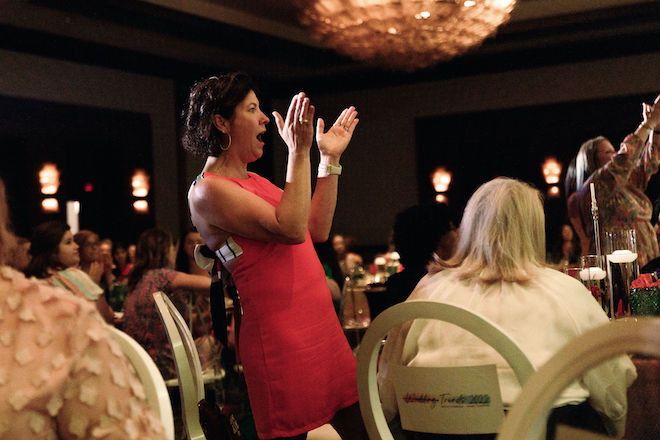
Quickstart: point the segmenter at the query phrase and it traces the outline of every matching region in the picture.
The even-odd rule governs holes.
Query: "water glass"
[[[608,265],[608,277],[610,296],[610,317],[613,318],[630,315],[630,291],[632,281],[639,276],[638,258],[636,240],[636,233],[634,229],[621,230],[605,232],[605,252]]]
[[[607,269],[605,255],[586,255],[580,257],[580,266],[579,279],[592,294],[602,307],[605,312],[610,316],[610,299],[607,287]]]

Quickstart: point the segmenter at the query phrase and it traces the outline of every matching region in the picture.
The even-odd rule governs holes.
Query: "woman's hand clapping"
[[[286,117],[286,120],[276,111],[272,113],[275,119],[279,134],[287,145],[290,154],[308,153],[312,143],[313,137],[313,121],[315,109],[303,91],[292,98]]]
[[[317,122],[316,135],[318,147],[322,158],[333,158],[337,160],[345,150],[352,137],[354,131],[359,121],[355,107],[351,107],[344,109],[333,125],[327,132],[324,132],[325,125],[323,119],[319,118]]]

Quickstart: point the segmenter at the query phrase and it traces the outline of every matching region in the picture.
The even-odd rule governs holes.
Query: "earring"
[[[222,145],[220,147],[222,151],[226,151],[230,148],[232,140],[231,137],[231,135],[227,133],[222,133],[225,134],[228,138],[228,143],[226,147]]]

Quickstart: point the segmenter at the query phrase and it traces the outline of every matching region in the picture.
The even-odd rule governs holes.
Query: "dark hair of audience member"
[[[175,266],[175,270],[185,273],[190,273],[190,265],[188,257],[185,250],[185,244],[184,242],[188,234],[192,232],[196,232],[196,229],[189,227],[185,231],[181,236],[182,238],[179,245],[176,256]]]
[[[174,242],[171,233],[165,230],[158,228],[153,228],[145,231],[139,236],[136,248],[136,260],[133,268],[128,278],[128,287],[131,291],[147,271],[170,266],[171,248]]]
[[[25,271],[27,277],[46,278],[49,276],[48,269],[53,269],[57,270],[64,269],[55,258],[60,243],[65,233],[71,229],[68,224],[56,220],[43,223],[37,226],[34,230],[31,239],[31,246],[29,252],[33,256]]]

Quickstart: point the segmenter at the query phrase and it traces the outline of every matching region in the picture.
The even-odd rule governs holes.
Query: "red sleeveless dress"
[[[348,344],[335,312],[323,269],[317,256],[308,231],[305,243],[294,245],[257,241],[234,235],[233,239],[244,251],[231,269],[243,310],[239,340],[240,354],[257,431],[261,439],[296,436],[329,422],[336,412],[357,402],[356,371],[356,360]],[[279,203],[283,191],[265,179],[251,172],[248,179],[232,179],[206,172],[203,177],[219,177],[233,182],[275,206]]]

